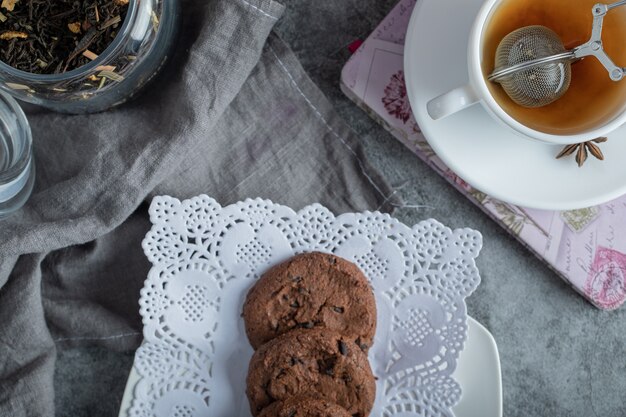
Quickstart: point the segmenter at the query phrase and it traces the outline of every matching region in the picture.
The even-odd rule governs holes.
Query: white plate
[[[468,316],[468,337],[465,348],[460,355],[458,366],[453,376],[462,385],[463,395],[461,400],[454,409],[456,417],[502,417],[502,395],[500,362],[497,348],[494,338],[482,325]],[[133,366],[130,372],[120,408],[119,417],[126,417],[133,397],[133,391],[139,379],[137,371]]]
[[[497,346],[493,337],[486,328],[472,318],[468,316],[468,337],[466,345],[460,355],[457,368],[453,376],[461,385],[463,392],[461,400],[454,409],[456,417],[502,417],[502,392],[500,362]]]
[[[601,146],[607,161],[601,162],[591,156],[583,168],[579,168],[571,159],[554,160],[561,147],[544,144],[519,137],[492,119],[479,104],[444,119],[434,122],[427,114],[426,105],[431,99],[468,82],[467,47],[470,30],[483,0],[421,0],[415,9],[408,29],[405,52],[405,74],[409,98],[416,118],[426,138],[439,157],[454,171],[471,185],[495,198],[524,207],[552,210],[570,210],[598,205],[626,194],[626,163],[622,160],[626,152],[626,126],[609,135],[609,142]]]

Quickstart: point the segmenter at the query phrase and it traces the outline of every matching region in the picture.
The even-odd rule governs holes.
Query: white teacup
[[[555,135],[536,130],[524,125],[506,113],[493,97],[489,89],[481,67],[483,38],[487,24],[492,13],[504,0],[486,0],[475,21],[470,35],[468,49],[469,83],[431,100],[427,105],[428,113],[432,119],[437,120],[458,112],[472,105],[480,103],[493,118],[523,137],[553,144],[570,144],[579,143],[595,139],[607,135],[626,123],[626,108],[612,119],[596,128],[572,135]]]

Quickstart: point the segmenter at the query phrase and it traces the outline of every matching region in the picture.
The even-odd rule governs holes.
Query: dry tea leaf
[[[107,28],[117,24],[121,22],[121,16],[116,16],[112,18],[103,23],[99,28],[99,30],[104,30]]]
[[[74,50],[70,55],[66,62],[66,66],[64,71],[66,70],[68,65],[72,61],[78,56],[88,49],[89,47],[96,39],[101,33],[96,28],[92,27],[82,38],[77,44]]]
[[[159,27],[159,19],[155,12],[153,10],[151,14],[151,19],[154,31],[157,32]]]
[[[5,22],[8,19],[7,16],[0,12],[0,20],[1,22]]]
[[[28,38],[28,34],[24,32],[14,31],[7,31],[0,34],[0,39],[3,40],[8,40],[20,38],[20,39],[24,39]]]
[[[2,5],[1,3],[0,7],[4,8],[9,11],[13,11],[15,7],[16,3],[20,0],[2,0]]]
[[[85,50],[82,54],[84,56],[89,59],[93,61],[94,60],[98,58],[98,55],[93,52],[89,50]]]
[[[115,66],[107,65],[104,65],[96,67],[96,71],[108,71],[112,72],[115,71],[116,67]]]
[[[119,6],[123,6],[128,4],[129,2],[129,0],[114,0],[115,4],[117,4]]]
[[[124,80],[124,77],[111,71],[102,71],[98,74],[100,77],[104,77],[113,81],[120,82]]]
[[[30,87],[22,84],[8,82],[4,84],[9,88],[16,90],[30,90]]]
[[[79,22],[73,22],[75,23],[70,23],[68,24],[68,28],[72,33],[79,34],[81,31],[81,23]]]

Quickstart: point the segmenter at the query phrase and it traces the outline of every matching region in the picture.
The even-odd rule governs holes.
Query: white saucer
[[[454,378],[462,385],[463,395],[461,400],[454,410],[456,417],[502,417],[502,397],[501,376],[499,356],[495,341],[490,333],[480,324],[468,316],[468,338],[465,347],[460,356]],[[120,408],[119,417],[128,417],[128,412],[130,408],[134,390],[139,378],[136,370],[133,366],[130,373]]]
[[[599,205],[626,194],[626,126],[609,135],[609,142],[601,145],[606,159],[603,163],[590,156],[584,168],[579,168],[572,159],[554,160],[562,146],[548,145],[519,137],[493,120],[479,104],[439,121],[434,121],[427,115],[426,104],[433,98],[468,82],[467,46],[470,30],[484,0],[421,0],[415,8],[408,30],[405,49],[405,72],[408,94],[415,116],[428,142],[445,164],[471,185],[495,198],[524,207],[551,210],[569,210]]]

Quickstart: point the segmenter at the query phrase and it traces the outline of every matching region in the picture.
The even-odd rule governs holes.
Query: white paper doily
[[[309,206],[296,213],[292,209],[264,200],[249,200],[225,207],[205,195],[181,202],[171,197],[155,197],[149,211],[153,226],[143,242],[144,251],[153,265],[141,294],[140,309],[144,326],[144,343],[137,351],[134,365],[141,377],[135,388],[129,417],[251,417],[245,393],[245,380],[252,351],[245,334],[241,312],[246,293],[256,279],[268,268],[298,253],[313,251],[333,253],[356,263],[370,280],[375,292],[378,311],[378,325],[374,344],[369,353],[372,369],[377,378],[377,396],[372,417],[404,416],[453,416],[451,409],[460,399],[462,389],[452,377],[467,334],[465,298],[479,286],[480,278],[474,261],[482,246],[482,235],[470,229],[452,230],[433,220],[424,221],[411,228],[382,213],[349,213],[337,217],[320,205]]]

